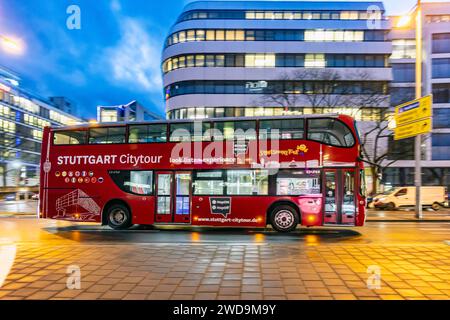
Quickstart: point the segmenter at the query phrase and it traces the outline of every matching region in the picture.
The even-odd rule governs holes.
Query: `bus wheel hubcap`
[[[284,228],[288,228],[293,225],[294,221],[294,217],[292,213],[290,211],[286,210],[281,210],[283,211],[279,211],[275,216],[275,221],[278,226]]]
[[[111,214],[110,219],[111,217],[111,223],[112,221],[115,225],[119,225],[121,224],[126,220],[126,216],[124,211],[120,209],[116,210],[114,210]]]

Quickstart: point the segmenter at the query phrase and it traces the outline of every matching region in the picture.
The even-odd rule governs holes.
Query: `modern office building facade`
[[[106,106],[97,106],[97,122],[101,123],[110,122],[123,122],[144,121],[161,120],[163,117],[154,112],[150,111],[137,101],[135,100],[124,105]]]
[[[0,188],[0,192],[5,187],[30,187],[38,185],[38,180],[41,144],[43,129],[44,126],[55,126],[68,125],[80,122],[81,120],[56,108],[51,102],[41,98],[25,89],[20,86],[20,78],[13,72],[3,67],[0,67]]]
[[[344,113],[352,115],[358,120],[378,121],[389,106],[388,89],[392,76],[388,60],[392,49],[387,37],[390,22],[385,18],[383,4],[379,2],[345,2],[243,1],[200,1],[188,4],[169,33],[164,47],[162,64],[167,116],[172,119],[195,118],[323,113]],[[364,97],[375,95],[379,98],[373,103]]]
[[[425,136],[422,143],[423,175],[422,180],[425,185],[444,185],[450,187],[450,6],[450,2],[431,3],[423,2],[422,7],[423,35],[423,80],[422,95],[433,94],[433,133]],[[415,98],[415,61],[416,55],[415,22],[400,27],[398,17],[391,17],[392,25],[392,31],[389,36],[393,46],[393,52],[390,60],[393,72],[393,80],[391,84],[391,100],[393,106],[411,100]],[[398,150],[397,154],[392,155],[390,160],[403,159],[393,163],[384,173],[384,183],[390,185],[397,186],[414,184],[414,170],[413,139],[408,139],[394,144],[394,149]]]

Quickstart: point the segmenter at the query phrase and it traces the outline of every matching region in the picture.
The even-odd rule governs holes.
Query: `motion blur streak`
[[[4,245],[0,242],[0,288],[2,287],[13,265],[15,259],[16,253],[16,246],[12,244],[8,244]]]

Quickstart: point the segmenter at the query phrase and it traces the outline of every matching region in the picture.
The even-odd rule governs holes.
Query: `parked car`
[[[35,201],[39,200],[39,195],[40,194],[36,193],[34,194],[33,194],[31,198],[33,200],[37,200]]]
[[[397,210],[395,209],[414,207],[415,203],[416,188],[412,186],[410,187],[402,187],[396,188],[388,194],[379,196],[376,197],[373,202],[376,209]],[[445,186],[432,186],[430,187],[421,187],[422,206],[426,207],[430,207],[435,211],[448,206],[448,194]]]

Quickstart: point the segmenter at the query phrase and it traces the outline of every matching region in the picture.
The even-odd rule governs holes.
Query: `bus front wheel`
[[[108,225],[112,228],[116,230],[121,230],[129,228],[132,224],[131,219],[131,215],[129,209],[125,206],[121,204],[115,204],[108,208],[107,213],[107,217]]]
[[[299,222],[299,217],[296,211],[291,206],[287,205],[280,205],[273,209],[270,215],[270,221],[272,226],[276,231],[281,232],[290,232],[294,230],[297,226]]]

